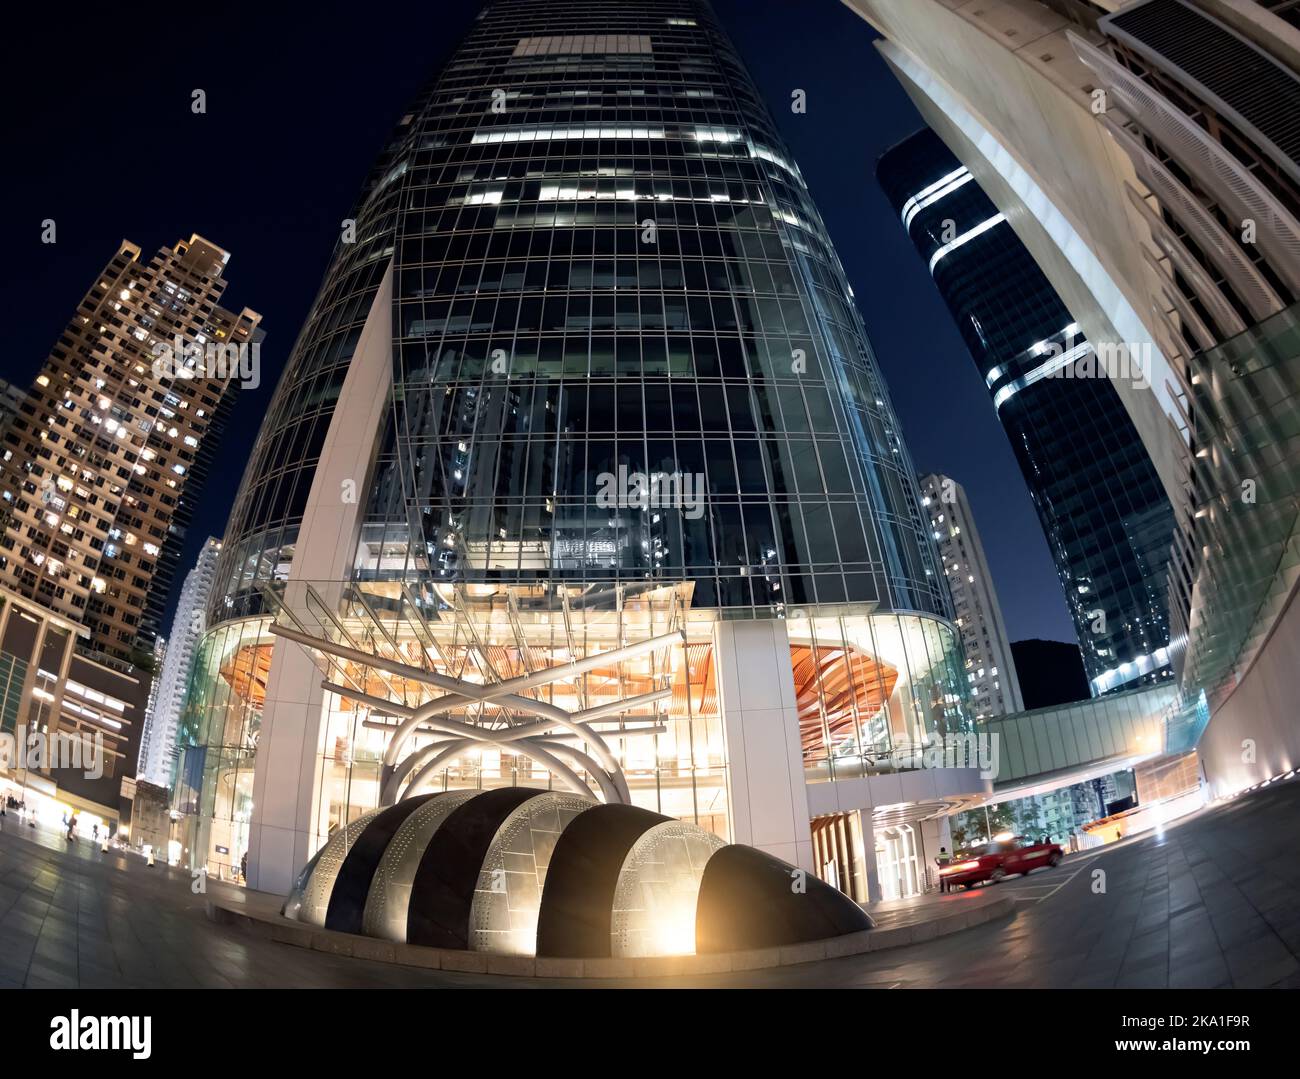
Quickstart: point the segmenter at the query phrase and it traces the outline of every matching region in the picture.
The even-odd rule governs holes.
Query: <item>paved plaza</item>
[[[37,988],[634,986],[765,987],[1300,987],[1300,863],[1293,844],[1300,820],[1300,780],[1261,790],[1119,847],[1068,859],[1061,867],[996,886],[1016,899],[1016,913],[941,940],[848,958],[752,973],[636,982],[550,981],[432,971],[336,956],[272,942],[232,925],[217,925],[206,917],[204,898],[193,893],[189,875],[121,853],[104,854],[85,841],[69,845],[58,832],[22,827],[11,814],[0,829],[0,986]]]

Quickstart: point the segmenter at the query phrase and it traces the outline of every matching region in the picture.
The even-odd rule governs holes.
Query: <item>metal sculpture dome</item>
[[[603,804],[575,794],[510,787],[483,791],[454,791],[421,795],[370,812],[335,832],[300,874],[283,911],[287,917],[321,928],[435,947],[502,954],[559,957],[629,957],[726,952],[791,944],[871,929],[871,918],[846,896],[816,878],[754,848],[727,843],[701,828],[627,804]]]

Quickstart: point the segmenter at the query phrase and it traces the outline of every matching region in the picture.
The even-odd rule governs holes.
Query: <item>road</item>
[[[1291,780],[1213,808],[1167,829],[997,886],[1017,899],[1013,916],[929,943],[867,955],[746,974],[631,982],[551,981],[445,973],[337,957],[272,942],[207,920],[201,896],[193,895],[188,875],[79,843],[71,851],[60,836],[23,829],[11,815],[0,830],[0,986],[109,988],[120,987],[540,987],[547,986],[846,987],[1300,987],[1300,863],[1294,838],[1300,831],[1300,780]]]

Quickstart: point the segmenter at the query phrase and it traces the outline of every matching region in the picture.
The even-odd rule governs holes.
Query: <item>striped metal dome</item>
[[[822,939],[872,928],[871,918],[846,896],[811,875],[751,847],[726,843],[701,828],[633,806],[601,803],[570,793],[512,787],[485,791],[455,791],[417,796],[366,814],[336,832],[301,872],[283,910],[287,917],[321,928],[428,946],[502,954],[559,957],[629,957],[738,951]]]

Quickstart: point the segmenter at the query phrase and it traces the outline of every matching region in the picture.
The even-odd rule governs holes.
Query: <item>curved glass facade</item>
[[[693,606],[768,616],[794,603],[859,604],[946,614],[912,470],[843,272],[802,178],[739,61],[706,5],[685,0],[544,3],[498,0],[399,125],[357,208],[355,243],[342,243],[295,349],[250,463],[232,520],[216,619],[257,612],[261,584],[285,576],[332,407],[381,276],[394,265],[394,390],[354,570],[371,579],[433,578],[470,582],[693,580]]]

